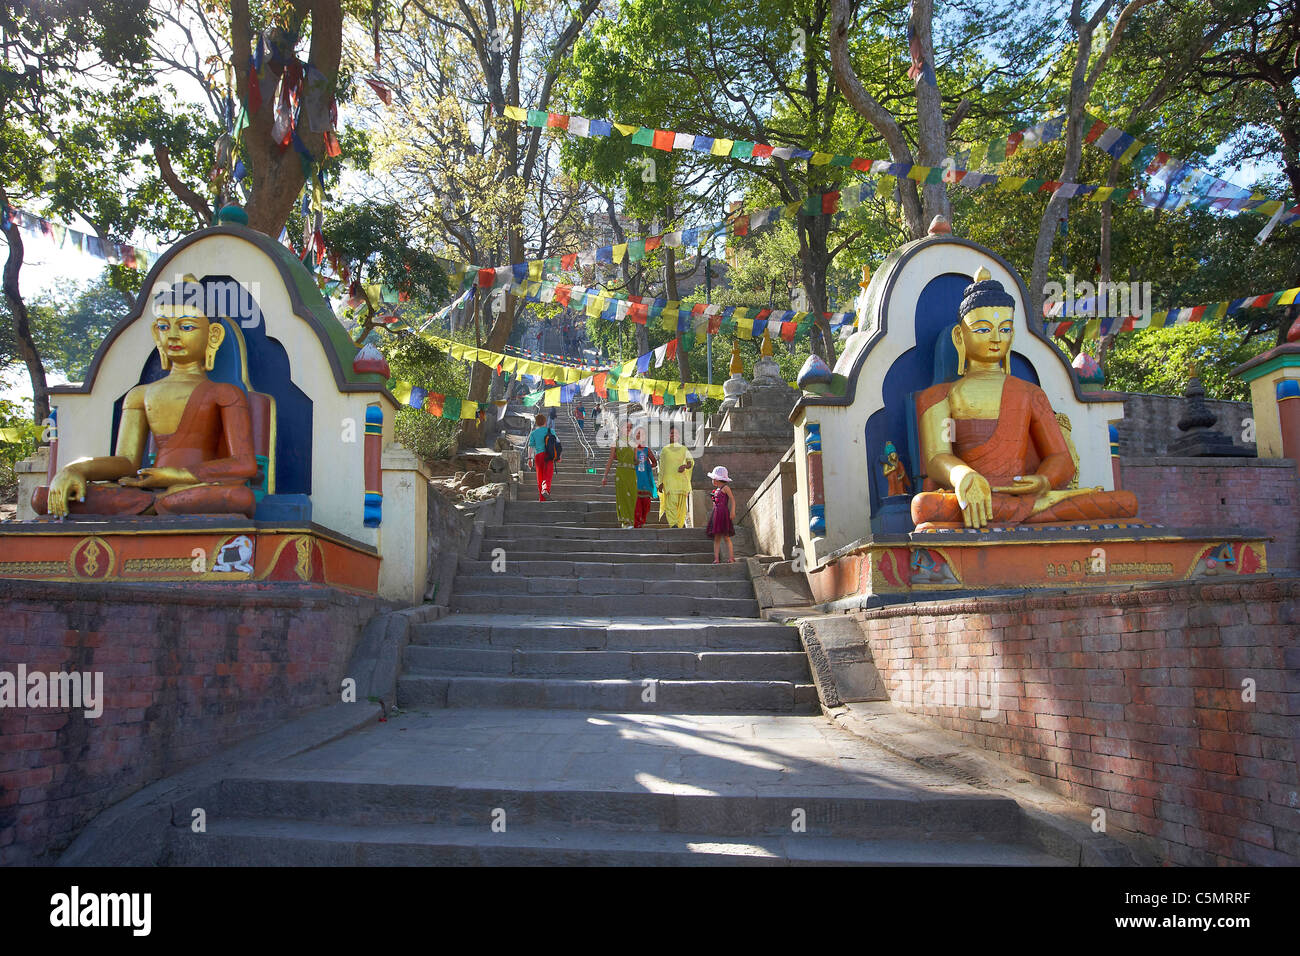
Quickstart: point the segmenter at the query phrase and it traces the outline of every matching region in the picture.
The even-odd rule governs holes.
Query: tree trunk
[[[948,149],[947,125],[943,115],[940,91],[928,78],[935,76],[933,63],[932,24],[934,0],[913,0],[911,11],[911,25],[919,43],[924,69],[914,82],[918,122],[918,163],[928,166],[939,166],[947,155]],[[951,221],[951,209],[946,184],[924,185],[922,221],[928,233],[928,225],[937,214]]]
[[[834,0],[833,19],[829,42],[833,76],[846,99],[880,134],[888,147],[893,161],[897,163],[912,163],[913,157],[905,136],[895,117],[866,91],[853,68],[847,42],[847,33],[852,20],[852,0]],[[900,201],[907,230],[911,239],[923,238],[927,233],[928,225],[915,180],[900,178],[898,182]]]
[[[31,334],[28,311],[19,289],[19,276],[24,260],[24,246],[19,225],[13,222],[5,231],[9,246],[9,253],[3,272],[3,287],[5,296],[10,308],[15,341],[19,353],[27,368],[33,391],[33,416],[36,423],[43,423],[50,415],[49,395],[43,363]],[[6,212],[9,207],[8,196],[0,189],[0,196]]]
[[[675,250],[671,248],[665,248],[665,297],[670,301],[680,301],[675,264]],[[684,384],[689,380],[690,372],[689,351],[683,338],[683,334],[680,330],[677,334],[678,344],[676,358],[680,383]],[[693,341],[693,325],[687,325],[692,332],[691,338]],[[680,317],[677,328],[681,328]],[[707,324],[704,332],[707,336]],[[673,215],[670,210],[669,219]]]
[[[306,180],[302,166],[302,157],[292,146],[282,147],[272,141],[271,133],[275,111],[274,102],[263,102],[257,112],[250,112],[248,125],[241,134],[249,154],[251,187],[246,208],[250,227],[277,239],[285,225]],[[292,6],[300,21],[311,15],[311,41],[308,62],[329,79],[331,95],[336,85],[342,49],[342,13],[340,0],[293,0]],[[242,103],[249,103],[249,76],[253,38],[248,0],[231,0],[232,47],[238,93]],[[315,162],[320,162],[325,153],[325,133],[312,132],[308,123],[300,123],[295,133]]]
[[[826,278],[830,259],[827,243],[831,222],[830,216],[801,217],[799,231],[801,276],[809,298],[809,309],[814,315],[814,328],[811,338],[811,348],[833,368],[836,360],[836,352],[834,338],[829,322],[824,314],[828,309]]]

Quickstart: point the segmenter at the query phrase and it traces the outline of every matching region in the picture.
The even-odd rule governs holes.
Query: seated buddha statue
[[[32,502],[35,512],[60,517],[68,515],[148,515],[242,514],[252,518],[256,497],[246,482],[258,474],[248,402],[243,391],[235,385],[210,381],[206,372],[212,369],[226,330],[220,320],[210,320],[203,310],[204,289],[190,276],[156,296],[151,331],[166,377],[130,389],[123,402],[115,455],[75,461],[59,470],[51,484],[35,490]],[[151,433],[157,448],[156,460],[151,467],[142,467]]]
[[[982,268],[965,291],[951,336],[958,355],[958,379],[924,389],[916,398],[923,465],[927,475],[926,490],[912,497],[911,514],[917,529],[1062,524],[1135,517],[1138,503],[1132,492],[1069,487],[1076,469],[1070,448],[1045,393],[1037,386],[1009,374],[1015,300]]]

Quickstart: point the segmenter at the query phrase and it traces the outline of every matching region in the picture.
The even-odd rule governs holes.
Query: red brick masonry
[[[1157,522],[1171,528],[1211,528],[1225,530],[1258,529],[1275,538],[1267,546],[1269,570],[1300,570],[1300,484],[1295,463],[1288,459],[1217,458],[1126,459],[1122,459],[1122,486],[1138,495],[1140,520]]]
[[[388,605],[325,587],[284,585],[167,586],[66,584],[0,580],[0,669],[13,674],[21,662],[29,671],[103,671],[105,700],[102,716],[89,720],[81,709],[0,709],[0,864],[50,863],[93,816],[143,787],[284,720],[338,701],[344,672],[368,619]]]
[[[1300,780],[1300,578],[1290,577],[1252,583],[1174,584],[1110,591],[946,601],[854,612],[893,701],[920,714],[1033,775],[1039,783],[1089,807],[1105,809],[1108,827],[1130,831],[1158,858],[1170,864],[1300,864]],[[961,708],[916,683],[943,671],[964,675],[997,671],[997,714],[985,720],[972,694]],[[1243,701],[1243,680],[1254,681],[1256,700]]]

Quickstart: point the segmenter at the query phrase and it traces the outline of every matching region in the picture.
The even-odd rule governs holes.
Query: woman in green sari
[[[635,465],[635,449],[630,439],[633,426],[630,422],[625,425],[625,433],[621,437],[616,433],[615,444],[610,453],[602,479],[602,486],[607,485],[609,469],[617,463],[615,491],[616,495],[616,511],[621,528],[633,525],[637,493]]]

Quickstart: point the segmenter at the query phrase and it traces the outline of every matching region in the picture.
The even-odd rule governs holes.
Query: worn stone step
[[[820,709],[813,684],[774,680],[698,680],[613,679],[431,676],[405,673],[398,679],[397,702],[402,709],[453,708],[504,708],[598,710],[658,714],[812,714]]]
[[[454,593],[465,593],[519,595],[661,595],[668,599],[684,597],[754,599],[753,584],[747,580],[682,580],[600,576],[583,577],[525,576],[518,573],[458,574],[454,582]]]
[[[771,680],[807,683],[812,679],[805,653],[794,651],[573,651],[440,647],[409,645],[405,650],[404,673],[410,676],[506,676],[535,678],[656,680],[713,680],[736,681]]]
[[[747,564],[741,561],[718,564],[709,563],[672,561],[656,562],[644,561],[638,562],[586,561],[557,558],[546,560],[521,560],[510,557],[515,552],[511,549],[500,572],[493,572],[494,561],[490,558],[478,560],[460,559],[457,570],[466,576],[481,576],[496,573],[518,577],[585,578],[600,578],[659,580],[709,580],[750,581]]]
[[[168,836],[172,865],[289,866],[741,866],[834,865],[857,866],[1060,866],[1057,859],[1019,845],[976,841],[860,840],[812,837],[802,834],[741,839],[708,839],[706,835],[590,832],[516,827],[494,834],[489,821],[473,827],[426,825],[359,826],[234,818],[209,824],[204,835],[173,827]]]
[[[614,833],[624,831],[707,834],[714,837],[782,836],[791,834],[792,807],[804,810],[805,836],[865,840],[894,839],[905,836],[924,840],[981,838],[988,841],[1016,841],[1023,816],[1014,800],[1001,795],[927,794],[920,796],[863,788],[856,795],[818,796],[787,787],[776,793],[731,792],[654,792],[641,789],[611,789],[551,787],[523,788],[458,780],[426,784],[350,778],[345,774],[309,773],[225,778],[210,797],[209,819],[295,820],[352,826],[428,824],[485,828],[495,807],[504,810],[508,829],[522,827]]]
[[[709,562],[713,560],[712,541],[701,532],[690,537],[675,537],[657,541],[635,540],[632,535],[647,533],[642,529],[609,529],[608,537],[570,538],[559,535],[516,538],[484,534],[481,554],[490,554],[493,549],[500,548],[504,551],[507,559],[525,560],[524,553],[537,553],[553,558],[564,558],[584,554],[628,556],[606,559],[611,561],[636,560],[638,555],[648,560],[662,559],[692,562],[693,558],[681,557],[685,555],[708,555]],[[738,559],[746,552],[734,546]],[[590,534],[593,529],[585,529]]]
[[[568,613],[578,616],[593,614],[623,616],[670,614],[674,616],[737,617],[757,617],[759,612],[757,600],[749,598],[697,597],[667,594],[531,594],[501,594],[478,591],[463,591],[458,589],[453,593],[450,606],[453,611],[470,611],[484,613]]]
[[[598,551],[586,551],[555,547],[539,550],[520,548],[518,544],[508,547],[498,544],[486,545],[482,553],[488,561],[493,550],[500,546],[508,561],[551,561],[569,559],[582,563],[603,563],[616,566],[624,565],[671,564],[677,563],[692,564],[712,564],[713,558],[712,549],[692,552],[682,551],[656,553],[634,552],[619,549],[616,542],[611,542],[611,547]],[[745,566],[738,551],[737,564]]]
[[[477,648],[577,650],[746,650],[801,651],[797,629],[781,624],[736,618],[730,620],[651,618],[584,617],[579,619],[533,615],[455,614],[412,627],[411,644]]]

